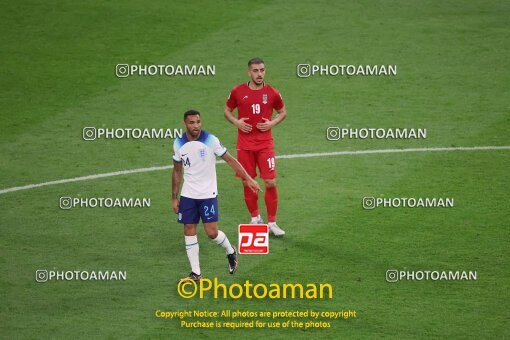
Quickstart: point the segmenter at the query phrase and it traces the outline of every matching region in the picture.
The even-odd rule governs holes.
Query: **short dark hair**
[[[260,58],[253,58],[248,61],[248,67],[249,67],[253,64],[265,64],[263,60]]]
[[[186,111],[184,114],[183,120],[185,121],[188,116],[196,115],[200,116],[200,112],[199,112],[195,110],[191,109],[191,110]]]

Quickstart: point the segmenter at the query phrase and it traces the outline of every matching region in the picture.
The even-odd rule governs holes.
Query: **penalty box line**
[[[347,155],[377,154],[392,153],[421,152],[459,151],[473,151],[496,150],[510,150],[510,146],[475,146],[471,147],[446,147],[424,148],[390,149],[342,151],[315,153],[293,154],[276,156],[277,159],[307,158],[336,156]],[[0,194],[5,194],[10,192],[14,192],[48,186],[91,180],[116,176],[172,169],[174,165],[151,167],[105,173],[51,181],[3,189],[0,190]],[[221,160],[216,163],[225,163]]]

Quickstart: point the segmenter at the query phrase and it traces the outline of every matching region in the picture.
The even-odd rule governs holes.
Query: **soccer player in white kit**
[[[220,157],[247,182],[249,187],[255,192],[261,191],[259,185],[246,171],[238,161],[229,154],[227,150],[215,136],[201,129],[201,120],[200,113],[195,110],[190,110],[184,113],[184,124],[186,128],[186,133],[174,141],[174,154],[173,158],[174,164],[172,176],[172,204],[174,212],[178,215],[178,222],[184,224],[184,235],[187,255],[191,266],[191,271],[190,275],[182,279],[198,281],[202,278],[199,260],[199,248],[196,228],[201,218],[208,237],[224,248],[227,255],[229,271],[232,275],[237,269],[238,263],[236,249],[232,246],[224,232],[218,229],[217,222],[219,216],[218,212],[216,168],[216,156]],[[183,175],[184,180],[179,201],[179,189]]]

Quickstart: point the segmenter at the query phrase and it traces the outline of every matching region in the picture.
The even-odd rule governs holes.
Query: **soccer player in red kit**
[[[278,195],[276,183],[276,168],[273,137],[270,129],[281,122],[286,116],[287,112],[280,94],[277,90],[264,82],[265,72],[265,65],[263,60],[259,58],[253,58],[248,63],[248,71],[249,81],[233,88],[229,96],[224,109],[225,117],[238,128],[237,149],[237,157],[239,161],[251,177],[255,178],[257,174],[256,170],[257,166],[265,185],[265,191],[264,198],[267,210],[269,230],[276,236],[282,236],[286,233],[276,225],[276,216],[278,204]],[[258,193],[251,190],[243,180],[245,202],[251,215],[251,224],[263,223],[258,206]],[[234,116],[233,112],[237,107],[238,117]],[[273,118],[273,110],[278,114]]]

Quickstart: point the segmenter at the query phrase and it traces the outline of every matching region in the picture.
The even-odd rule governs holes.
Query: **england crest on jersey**
[[[205,161],[205,157],[207,156],[207,152],[205,148],[201,149],[200,148],[199,153],[200,157]]]
[[[268,98],[267,94],[263,94],[262,97],[263,104],[267,104],[268,102]]]

